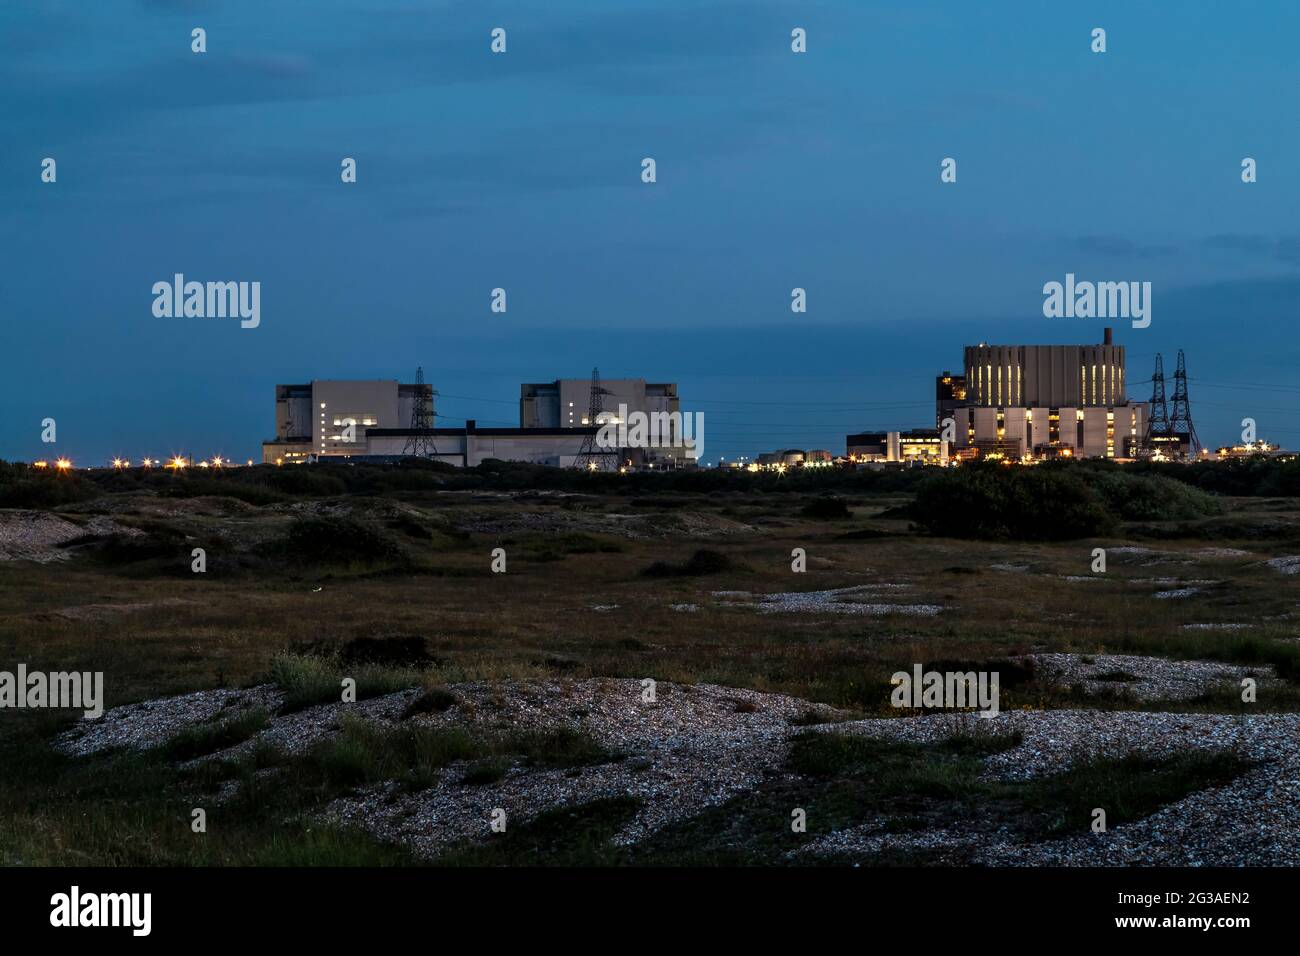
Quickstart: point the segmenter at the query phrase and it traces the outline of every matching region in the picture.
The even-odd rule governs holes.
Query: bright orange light
[[[213,466],[217,467],[221,467],[224,463],[222,458],[218,455],[213,458],[212,462]]]
[[[72,467],[72,463],[67,458],[61,458],[56,461],[56,468],[64,471],[68,470]]]
[[[181,457],[177,456],[172,459],[169,466],[175,469],[182,469],[186,467],[186,461]]]
[[[48,462],[43,460],[33,462],[33,467],[40,469],[44,469],[48,467]]]
[[[119,458],[114,458],[112,464],[115,469],[121,469],[125,464],[123,460]]]
[[[153,462],[152,458],[143,458],[143,467],[147,468],[152,466]]]

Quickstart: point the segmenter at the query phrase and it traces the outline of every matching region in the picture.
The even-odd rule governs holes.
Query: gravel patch
[[[402,842],[422,856],[435,856],[451,844],[487,837],[492,810],[501,807],[515,826],[547,810],[614,796],[634,796],[645,800],[643,808],[614,840],[621,845],[636,842],[655,830],[754,788],[786,758],[792,720],[813,711],[826,720],[838,714],[831,708],[784,696],[710,685],[693,686],[658,683],[655,703],[643,703],[641,681],[633,679],[596,679],[578,682],[545,681],[455,685],[450,688],[463,702],[445,712],[412,718],[431,725],[468,722],[484,729],[528,730],[567,727],[584,731],[621,758],[608,763],[574,769],[538,770],[516,767],[501,782],[480,786],[464,786],[454,769],[433,789],[405,795],[386,784],[331,803],[327,818],[363,827],[378,837]]]
[[[876,616],[888,614],[901,614],[933,616],[943,610],[943,606],[927,604],[901,604],[879,603],[860,600],[865,597],[878,597],[881,593],[906,589],[910,585],[895,583],[879,583],[816,591],[772,593],[760,596],[756,602],[726,602],[734,606],[747,606],[764,613],[831,613]],[[714,592],[714,597],[735,596],[733,592]]]
[[[39,563],[68,560],[72,554],[62,546],[81,537],[118,534],[130,537],[141,537],[145,534],[138,529],[121,525],[102,515],[93,516],[82,525],[51,513],[39,511],[0,509],[0,561],[24,560]]]
[[[82,719],[56,740],[56,750],[74,756],[84,756],[118,748],[142,750],[165,743],[183,729],[225,718],[259,707],[271,710],[282,705],[283,695],[269,684],[245,690],[225,689],[201,691],[179,696],[129,704],[110,709],[96,719]]]
[[[1293,575],[1300,572],[1300,555],[1293,555],[1289,556],[1281,556],[1270,559],[1265,562],[1267,566],[1280,573],[1287,575]]]
[[[1242,677],[1252,677],[1261,683],[1276,681],[1272,665],[1246,667],[1209,661],[1175,661],[1147,656],[1115,655],[1036,654],[1025,657],[1051,680],[1082,685],[1087,694],[1125,693],[1141,701],[1191,699],[1227,681],[1239,686]]]
[[[985,774],[994,780],[1024,780],[1063,772],[1081,757],[1121,757],[1134,751],[1154,758],[1167,758],[1191,749],[1230,750],[1259,765],[1222,787],[1201,790],[1146,817],[1099,834],[1087,832],[1056,840],[1028,842],[996,821],[974,821],[969,829],[949,828],[888,835],[875,823],[847,829],[804,846],[799,853],[815,855],[830,853],[868,859],[882,850],[940,849],[962,865],[1051,866],[1243,866],[1300,865],[1300,714],[1266,714],[1247,716],[1089,711],[1010,711],[990,721],[966,714],[843,723],[822,732],[848,732],[916,742],[936,742],[956,732],[1021,732],[1023,744],[987,759]]]
[[[1153,593],[1152,598],[1159,600],[1182,598],[1192,596],[1201,592],[1202,588],[1192,587],[1186,587],[1175,589]]]

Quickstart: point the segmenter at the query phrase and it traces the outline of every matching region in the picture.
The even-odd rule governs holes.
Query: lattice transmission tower
[[[425,457],[433,457],[438,455],[432,432],[433,422],[432,398],[435,393],[431,386],[425,386],[422,366],[417,369],[415,398],[413,403],[410,427],[411,434],[407,437],[402,454],[406,456]]]
[[[603,402],[604,396],[613,394],[600,386],[599,369],[593,367],[587,419],[588,426],[595,426],[597,431],[585,437],[583,442],[575,459],[575,467],[590,470],[612,470],[616,468],[619,458],[619,448],[602,449],[596,442],[600,424],[599,417],[603,412]]]
[[[1153,389],[1147,423],[1143,439],[1143,447],[1151,451],[1153,438],[1169,436],[1170,426],[1165,387],[1162,355],[1157,353],[1153,378]]]
[[[1190,454],[1194,456],[1199,453],[1201,447],[1192,420],[1188,391],[1184,352],[1180,349],[1178,353],[1176,372],[1174,378],[1175,384],[1173,400],[1173,409],[1168,426],[1170,435],[1182,438],[1187,442]]]

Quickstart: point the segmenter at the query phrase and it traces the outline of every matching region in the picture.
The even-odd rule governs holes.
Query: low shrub
[[[685,563],[656,562],[643,570],[642,575],[653,577],[700,576],[720,573],[734,569],[734,565],[730,558],[723,553],[707,549],[699,549]]]

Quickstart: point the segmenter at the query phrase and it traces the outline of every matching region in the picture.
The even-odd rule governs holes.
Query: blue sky
[[[589,374],[678,381],[685,408],[706,412],[708,457],[805,446],[842,451],[847,431],[930,424],[935,373],[958,367],[967,342],[1099,342],[1103,320],[1043,318],[1041,286],[1072,271],[1081,278],[1153,282],[1153,324],[1142,331],[1117,323],[1117,341],[1128,347],[1131,397],[1144,399],[1154,353],[1187,350],[1195,421],[1205,442],[1224,444],[1250,415],[1264,436],[1299,447],[1296,316],[1300,316],[1300,129],[1294,109],[1300,12],[1293,3],[795,2],[316,0],[9,1],[0,10],[0,304],[0,458],[40,457],[40,420],[58,421],[60,451],[82,463],[180,450],[255,458],[273,429],[273,384],[317,378],[411,378],[418,363],[439,390],[442,422],[517,423],[518,383]],[[151,285],[179,271],[191,279],[261,281],[262,324],[153,317]],[[358,159],[358,183],[339,182],[341,157]],[[957,158],[958,183],[940,184],[939,161]],[[789,311],[793,286],[808,289],[808,314]],[[808,54],[790,53],[792,27],[808,30]],[[491,288],[507,289],[508,313],[489,312]],[[489,32],[505,27],[509,52],[491,55]],[[58,159],[58,183],[39,182],[43,157]],[[208,53],[190,53],[192,27],[207,29]],[[1242,157],[1258,160],[1259,182],[1241,183]],[[642,157],[657,159],[658,183],[640,182]],[[1107,29],[1107,53],[1089,51],[1094,26]]]

